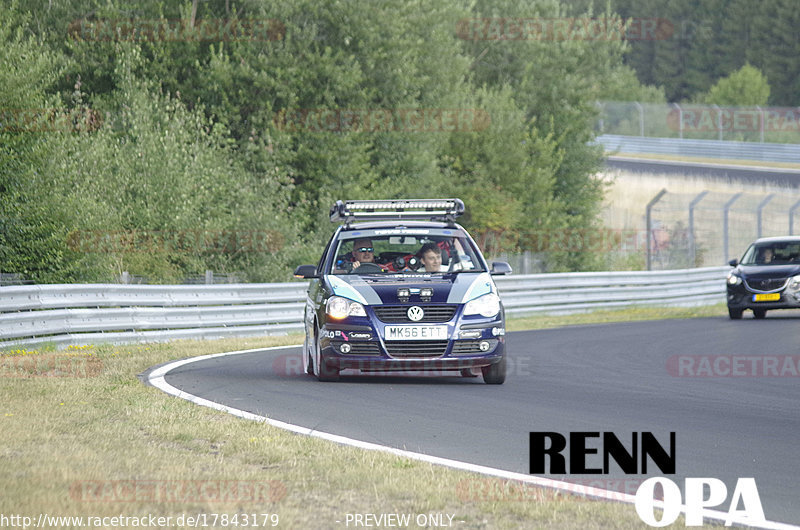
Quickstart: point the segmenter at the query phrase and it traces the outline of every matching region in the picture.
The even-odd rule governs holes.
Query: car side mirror
[[[738,265],[738,259],[733,259],[728,262],[728,263],[730,266],[735,267]]]
[[[498,261],[496,262],[492,262],[492,265],[490,273],[492,275],[506,275],[512,273],[512,267],[506,262]]]
[[[294,274],[295,277],[301,279],[319,278],[315,265],[300,265],[295,269]]]

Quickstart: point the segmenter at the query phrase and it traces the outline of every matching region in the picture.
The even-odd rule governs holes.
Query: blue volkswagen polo
[[[454,371],[466,377],[476,376],[479,370],[487,384],[503,384],[506,375],[504,311],[492,276],[512,273],[506,262],[493,262],[490,269],[473,240],[454,219],[465,211],[460,199],[435,200],[387,200],[337,201],[330,210],[331,221],[341,223],[327,245],[317,265],[301,265],[295,271],[295,277],[311,279],[305,309],[305,333],[303,360],[307,372],[321,381],[337,381],[342,370],[353,369],[368,372]]]

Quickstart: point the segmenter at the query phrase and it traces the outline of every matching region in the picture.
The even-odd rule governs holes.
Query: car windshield
[[[471,242],[464,234],[454,230],[422,230],[415,234],[382,234],[377,230],[344,235],[340,237],[335,250],[336,254],[331,269],[331,274],[340,274],[377,275],[389,273],[406,273],[411,274],[428,273],[440,274],[450,272],[484,272],[483,264]]]
[[[751,245],[745,253],[741,261],[741,265],[777,265],[800,264],[800,242],[770,242]]]

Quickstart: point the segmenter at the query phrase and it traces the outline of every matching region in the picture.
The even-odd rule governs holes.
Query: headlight
[[[479,314],[485,317],[492,317],[498,314],[500,310],[500,297],[494,293],[488,293],[470,301],[466,305],[464,311],[464,315],[474,315]]]
[[[800,290],[800,276],[794,276],[789,279],[789,288],[793,290]]]
[[[367,316],[364,307],[361,303],[337,296],[331,296],[326,303],[326,314],[332,318],[337,319],[342,319],[348,316]]]
[[[730,273],[727,278],[727,283],[730,285],[739,285],[742,281],[741,277],[735,274],[731,273]]]

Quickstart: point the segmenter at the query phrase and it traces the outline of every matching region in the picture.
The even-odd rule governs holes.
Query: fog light
[[[346,354],[350,352],[351,351],[351,347],[348,343],[344,343],[340,345],[339,349],[341,353]]]
[[[481,352],[485,352],[489,350],[490,348],[490,343],[487,341],[481,341],[479,344],[479,348]]]

